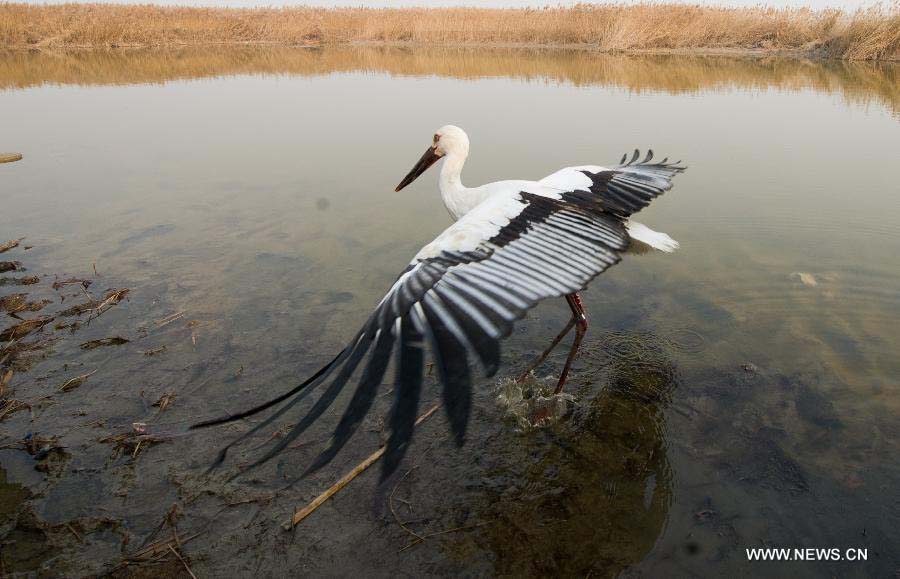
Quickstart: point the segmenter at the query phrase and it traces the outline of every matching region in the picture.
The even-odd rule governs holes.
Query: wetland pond
[[[603,55],[584,51],[250,47],[55,53],[0,52],[0,150],[22,152],[23,161],[0,165],[0,242],[26,238],[0,256],[12,270],[2,274],[4,341],[0,419],[0,572],[15,576],[188,575],[175,550],[199,576],[706,576],[889,576],[900,564],[900,66],[765,58]],[[565,301],[544,302],[516,327],[497,378],[479,380],[467,444],[456,449],[442,413],[422,425],[396,479],[379,490],[375,471],[359,477],[289,533],[280,524],[378,447],[389,397],[383,396],[352,444],[326,469],[289,487],[327,438],[342,404],[276,459],[242,477],[227,479],[299,416],[289,415],[231,454],[224,470],[204,477],[220,446],[259,420],[185,436],[186,425],[266,400],[326,363],[357,329],[414,253],[449,224],[432,170],[399,194],[392,191],[440,125],[462,125],[473,140],[463,179],[469,186],[506,178],[539,178],[567,165],[612,163],[636,147],[681,160],[690,168],[639,219],[682,243],[674,255],[631,256],[596,280],[584,296],[592,325],[569,385],[575,411],[547,428],[522,431],[498,402],[506,381],[539,352],[565,323]],[[748,562],[745,548],[867,548],[867,562]],[[542,370],[550,375],[562,365],[563,347]],[[422,405],[439,396],[430,383]]]

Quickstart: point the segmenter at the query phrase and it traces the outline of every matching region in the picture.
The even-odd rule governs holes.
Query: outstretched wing
[[[501,340],[510,335],[514,322],[542,299],[581,291],[594,277],[619,261],[630,240],[621,215],[577,190],[535,186],[532,190],[493,195],[459,220],[419,252],[389,290],[349,345],[315,375],[286,393],[250,410],[198,424],[191,428],[216,425],[243,418],[284,403],[274,414],[223,449],[212,467],[222,463],[229,448],[274,421],[307,396],[317,385],[328,384],[304,417],[250,468],[270,459],[296,439],[331,406],[358,369],[362,367],[355,391],[328,444],[305,472],[309,473],[327,464],[350,439],[373,404],[393,352],[396,356],[394,400],[389,420],[390,433],[383,461],[382,478],[391,474],[400,463],[413,432],[423,380],[425,343],[429,345],[443,388],[442,396],[456,443],[463,444],[472,397],[470,356],[477,358],[489,377],[499,369]]]
[[[630,159],[624,154],[619,164],[608,168],[600,166],[584,166],[564,168],[540,180],[541,184],[571,192],[568,197],[586,203],[599,203],[604,210],[622,217],[627,217],[643,209],[655,198],[672,188],[672,177],[686,169],[677,162],[670,163],[667,158],[653,164],[653,151],[649,149],[643,160],[637,161],[640,157],[639,151],[635,150]]]

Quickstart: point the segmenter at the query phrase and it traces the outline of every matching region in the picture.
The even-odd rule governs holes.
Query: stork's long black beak
[[[402,180],[395,190],[398,192],[411,183],[431,166],[441,158],[441,155],[437,154],[434,147],[429,147],[412,169]]]

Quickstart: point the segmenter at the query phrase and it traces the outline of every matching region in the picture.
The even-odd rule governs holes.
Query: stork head
[[[441,158],[448,155],[465,158],[468,154],[469,148],[469,140],[467,134],[459,127],[452,125],[444,125],[433,136],[432,143],[412,169],[394,190],[399,191],[411,183],[420,175]]]

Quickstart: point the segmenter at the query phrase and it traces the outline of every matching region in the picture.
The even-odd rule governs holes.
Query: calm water
[[[51,300],[44,313],[85,301],[79,285],[52,290],[53,279],[91,278],[95,298],[109,288],[132,288],[127,300],[77,330],[44,328],[57,341],[16,370],[4,396],[34,403],[0,421],[3,557],[6,571],[80,575],[107,570],[139,547],[176,503],[179,533],[204,532],[182,548],[198,576],[287,574],[661,576],[772,574],[782,576],[888,576],[900,568],[900,148],[900,67],[762,59],[630,57],[558,52],[344,49],[276,49],[94,52],[63,55],[0,53],[0,151],[21,151],[24,161],[0,166],[0,241],[26,236],[23,245],[2,255],[42,278],[35,286],[0,286],[0,296],[20,292]],[[690,169],[639,219],[682,242],[672,256],[631,257],[596,280],[584,297],[593,323],[570,389],[576,400],[572,415],[547,429],[521,432],[497,398],[504,385],[566,322],[565,302],[541,304],[506,344],[505,366],[496,380],[483,380],[467,446],[455,450],[440,414],[422,426],[399,478],[378,494],[373,473],[362,476],[289,534],[279,524],[377,447],[384,400],[352,447],[316,476],[285,489],[327,438],[333,419],[259,471],[226,483],[227,474],[260,452],[244,447],[211,482],[201,476],[223,441],[250,427],[245,423],[118,454],[107,439],[143,421],[154,433],[177,434],[190,422],[269,398],[320,366],[351,336],[412,255],[450,222],[436,192],[436,170],[399,194],[392,190],[429,142],[435,127],[455,123],[469,131],[473,152],[462,178],[469,186],[504,178],[539,178],[567,165],[612,163],[635,146],[683,160]],[[866,563],[749,563],[743,549],[766,546],[869,549]],[[41,473],[19,441],[28,436],[57,436],[54,466]],[[127,337],[128,344],[82,350],[79,343],[112,336]],[[413,546],[396,519],[420,535],[464,527]],[[58,392],[65,380],[97,370],[79,388]],[[152,404],[168,393],[176,395],[163,411]],[[545,371],[561,366],[562,349]]]

